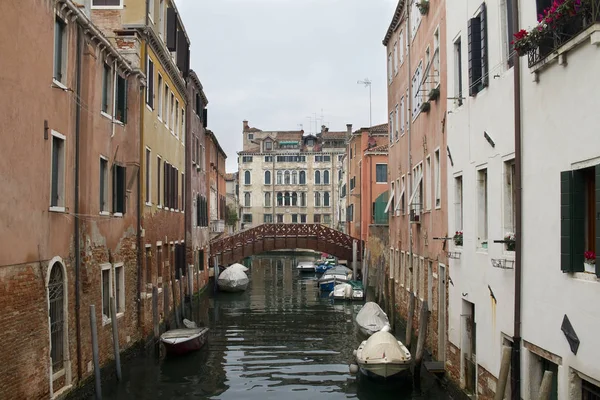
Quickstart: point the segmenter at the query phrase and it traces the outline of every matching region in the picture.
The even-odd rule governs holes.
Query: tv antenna
[[[371,89],[372,81],[368,78],[363,79],[365,80],[359,80],[358,79],[357,84],[363,84],[364,86],[369,88],[369,126],[372,127],[372,108],[371,93]]]

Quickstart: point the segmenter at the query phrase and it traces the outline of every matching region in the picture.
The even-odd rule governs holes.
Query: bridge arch
[[[352,261],[353,242],[357,241],[357,249],[365,248],[360,240],[341,232],[319,224],[264,224],[226,237],[217,239],[210,243],[211,256],[219,256],[219,262],[224,265],[239,262],[247,257],[274,250],[293,249],[309,249],[334,255],[339,259]],[[357,260],[360,261],[361,257],[360,251],[357,251]]]

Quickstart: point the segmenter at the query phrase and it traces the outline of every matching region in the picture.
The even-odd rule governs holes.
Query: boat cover
[[[380,331],[375,333],[368,339],[364,345],[361,353],[359,362],[364,361],[386,360],[386,363],[400,363],[411,360],[410,354],[404,345],[401,345],[395,337],[389,332]]]
[[[351,285],[347,283],[343,283],[341,284],[337,284],[334,288],[332,295],[335,298],[351,299],[353,290]]]
[[[245,288],[249,281],[248,277],[245,272],[238,267],[233,268],[229,267],[219,275],[218,283],[221,288],[228,288],[232,289],[241,288]]]
[[[361,309],[356,317],[357,324],[371,331],[376,332],[381,330],[385,325],[389,325],[389,320],[386,314],[376,303],[372,302],[367,302]]]
[[[238,263],[234,263],[228,267],[228,269],[233,268],[237,268],[241,270],[243,272],[247,272],[249,269],[243,265]]]

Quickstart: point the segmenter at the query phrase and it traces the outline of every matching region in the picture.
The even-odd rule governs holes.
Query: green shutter
[[[573,171],[572,200],[572,210],[571,253],[572,272],[584,272],[584,267],[585,237],[585,219],[586,215],[585,198],[586,188],[584,176],[580,170]]]
[[[561,270],[564,272],[572,272],[571,259],[571,254],[572,250],[571,243],[571,224],[572,218],[571,214],[572,210],[572,192],[573,178],[572,171],[561,171],[561,182],[560,186],[561,196],[560,204],[561,210],[561,225],[560,229],[561,239],[561,243],[560,247],[561,251]]]
[[[600,259],[598,255],[600,252],[600,227],[598,222],[600,221],[600,165],[596,165],[595,168],[595,213],[596,215],[591,218],[595,218],[595,228],[596,236],[595,240],[596,262],[596,275],[600,278]]]
[[[122,121],[125,125],[127,122],[127,110],[128,106],[127,102],[128,96],[128,79],[124,77],[123,81],[124,85],[123,92],[123,119]],[[154,108],[154,104],[153,97],[152,96],[151,102],[151,107]],[[153,88],[152,91],[151,96],[155,95],[153,93]],[[151,84],[154,85],[154,83]]]

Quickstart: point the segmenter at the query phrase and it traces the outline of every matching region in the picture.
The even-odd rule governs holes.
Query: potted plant
[[[429,0],[420,0],[420,1],[416,3],[417,8],[418,8],[421,15],[424,15],[428,13],[429,7]]]
[[[429,101],[428,101],[421,103],[420,110],[423,112],[429,112],[431,107],[431,105]]]
[[[507,232],[504,237],[505,245],[505,249],[508,251],[515,251],[516,245],[516,237],[515,233],[511,232]]]
[[[438,99],[440,95],[440,91],[439,87],[434,87],[436,88],[431,89],[428,96],[430,101],[434,101]]]
[[[584,252],[584,267],[585,272],[595,273],[596,267],[595,269],[596,256],[595,252],[591,251],[588,251]]]
[[[456,232],[453,238],[455,246],[462,246],[463,244],[463,232],[461,231],[456,231]]]

